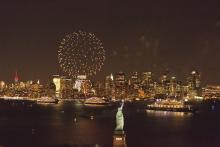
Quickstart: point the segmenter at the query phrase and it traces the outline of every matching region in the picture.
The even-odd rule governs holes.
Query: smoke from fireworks
[[[96,74],[97,72],[101,70],[102,66],[104,65],[105,57],[105,50],[102,43],[94,34],[81,31],[79,31],[67,35],[63,38],[60,44],[58,51],[58,58],[60,66],[64,72],[68,73],[68,74],[74,78],[78,75],[82,74],[83,75],[91,76]]]

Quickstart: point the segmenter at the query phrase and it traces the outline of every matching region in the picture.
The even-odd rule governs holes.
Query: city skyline
[[[2,22],[0,25],[0,31],[1,69],[0,74],[1,80],[12,81],[15,71],[18,71],[22,81],[33,79],[42,79],[42,81],[48,81],[52,74],[63,74],[59,66],[57,56],[58,45],[63,37],[67,34],[76,31],[80,29],[94,33],[101,39],[106,50],[106,60],[104,65],[102,71],[97,74],[97,79],[104,79],[105,75],[121,71],[127,72],[138,71],[151,71],[158,74],[168,70],[176,76],[181,79],[192,70],[198,70],[202,72],[202,78],[205,83],[216,84],[220,81],[219,76],[220,70],[218,69],[219,57],[219,28],[218,1],[197,3],[193,2],[189,3],[185,2],[162,2],[158,3],[141,1],[136,3],[132,2],[103,2],[99,1],[87,2],[73,2],[69,1],[63,2],[55,1],[39,2],[3,2],[0,7]]]
[[[17,1],[1,1],[0,6],[0,112],[0,147],[11,146],[61,146],[148,147],[156,147],[185,146],[189,147],[202,146],[220,146],[220,67],[220,0],[200,1],[172,0],[168,1],[164,0],[157,1],[149,0],[128,0],[124,1],[116,0],[21,0]]]
[[[108,97],[127,100],[137,98],[141,99],[150,98],[162,98],[167,97],[174,99],[184,98],[191,99],[195,99],[199,96],[200,99],[203,95],[205,100],[207,95],[215,96],[219,93],[211,93],[214,89],[218,91],[218,86],[210,85],[202,86],[201,75],[200,71],[193,71],[185,78],[184,82],[174,76],[170,75],[169,73],[165,73],[158,77],[155,77],[154,73],[150,72],[143,72],[141,73],[135,72],[128,74],[123,72],[119,72],[106,76],[105,80],[101,81],[91,81],[87,76],[83,75],[77,76],[75,80],[73,80],[67,77],[58,75],[53,75],[52,80],[48,83],[44,84],[39,81],[41,80],[35,81],[30,80],[28,81],[20,81],[17,72],[15,73],[14,82],[12,83],[7,83],[3,81],[0,81],[0,88],[1,92],[0,95],[4,97],[10,96],[25,97],[31,98],[33,99],[45,96],[53,96],[59,98],[63,98],[74,99],[78,98],[82,96],[87,97],[95,96],[102,97]]]

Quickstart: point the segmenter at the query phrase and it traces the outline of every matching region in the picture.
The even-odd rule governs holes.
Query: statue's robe
[[[123,130],[124,126],[124,117],[122,111],[123,107],[123,103],[122,106],[118,108],[118,110],[116,114],[116,129],[114,130]]]

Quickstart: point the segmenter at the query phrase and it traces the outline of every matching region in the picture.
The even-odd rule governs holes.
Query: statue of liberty
[[[116,115],[116,126],[115,130],[118,131],[123,131],[124,125],[124,118],[122,110],[123,110],[124,102],[123,100],[122,103],[120,107],[119,107],[117,112]]]
[[[121,105],[118,109],[117,113],[116,114],[116,126],[115,131],[113,137],[113,147],[127,147],[126,142],[126,135],[123,129],[124,127],[124,117],[122,112],[124,104],[124,102],[122,99],[122,103]]]

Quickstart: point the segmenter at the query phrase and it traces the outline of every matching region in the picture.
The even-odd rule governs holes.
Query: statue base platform
[[[115,130],[113,137],[113,147],[127,147],[126,142],[126,135],[124,131],[122,130]]]

